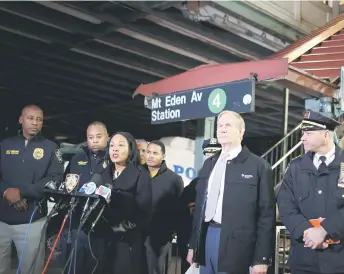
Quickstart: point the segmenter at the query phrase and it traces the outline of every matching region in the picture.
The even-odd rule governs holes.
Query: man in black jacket
[[[153,207],[154,211],[152,219],[147,230],[147,237],[145,244],[147,257],[148,269],[149,274],[165,274],[166,266],[166,257],[171,248],[172,236],[173,231],[175,231],[177,227],[180,199],[184,185],[181,177],[169,169],[168,169],[164,160],[165,154],[165,145],[161,142],[156,140],[149,143],[147,148],[146,159],[146,166],[148,169],[152,178]]]
[[[291,251],[290,260],[291,272],[296,274],[311,273],[344,273],[344,155],[343,151],[333,143],[334,128],[340,124],[338,122],[313,111],[306,111],[301,127],[302,133],[301,140],[307,153],[291,161],[285,173],[277,198],[280,218],[291,235]],[[317,227],[313,227],[312,221],[318,222]]]
[[[1,174],[0,183],[0,273],[5,274],[9,273],[11,245],[13,240],[16,247],[18,255],[23,254],[20,264],[20,273],[30,274],[31,273],[42,273],[45,252],[44,247],[44,234],[42,230],[45,222],[45,217],[47,213],[47,204],[45,200],[43,202],[45,185],[50,181],[57,185],[62,179],[63,169],[61,153],[55,143],[45,138],[40,134],[43,123],[43,112],[38,106],[31,105],[25,107],[22,111],[19,121],[22,126],[22,130],[19,135],[14,137],[3,140],[0,144],[1,153],[0,156],[0,170]],[[28,229],[30,229],[27,239],[24,240]],[[41,236],[43,244],[39,247]]]
[[[104,172],[108,164],[105,160],[105,151],[108,139],[109,138],[106,126],[102,122],[96,121],[89,124],[86,131],[87,137],[87,146],[82,148],[81,150],[74,155],[70,162],[66,172],[80,175],[80,179],[78,183],[78,190],[86,183],[90,182],[92,175],[96,173],[101,174]],[[76,273],[86,273],[91,269],[84,269],[89,266],[85,262],[89,260],[93,261],[91,254],[89,254],[88,239],[86,234],[82,230],[76,235],[77,229],[79,225],[82,211],[84,205],[82,204],[76,208],[72,216],[71,220],[68,221],[61,239],[62,254],[62,261],[67,262],[67,244],[69,225],[69,221],[73,222],[70,224],[72,229],[71,233],[72,243],[74,243],[75,238],[78,237],[76,268]],[[70,263],[74,263],[72,259]]]
[[[229,111],[224,111],[218,115],[217,124],[217,138],[222,150],[206,160],[198,176],[197,193],[193,225],[193,230],[189,245],[188,260],[190,264],[196,261],[200,266],[200,274],[215,274],[224,273],[247,274],[251,265],[253,274],[266,274],[271,261],[274,236],[275,218],[275,201],[273,187],[271,167],[264,160],[250,152],[246,147],[241,145],[245,129],[245,122],[239,114]]]

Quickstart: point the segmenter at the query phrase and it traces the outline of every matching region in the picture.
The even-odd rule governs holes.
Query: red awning
[[[271,79],[281,79],[288,75],[288,59],[282,58],[280,59],[276,59],[257,61],[251,61],[235,63],[214,65],[203,65],[174,76],[149,84],[141,84],[135,91],[134,95],[139,94],[146,96],[151,96],[154,94],[159,94],[159,95],[182,91],[199,88],[225,83],[250,78],[252,73],[257,74],[258,80],[261,81]]]

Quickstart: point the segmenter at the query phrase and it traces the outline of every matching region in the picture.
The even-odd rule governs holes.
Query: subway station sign
[[[247,79],[243,80],[221,84],[214,86],[202,88],[153,97],[151,100],[151,124],[160,124],[185,120],[194,119],[199,119],[207,117],[212,117],[217,115],[224,110],[230,110],[240,113],[253,112],[255,106],[254,102],[255,94],[255,79]]]

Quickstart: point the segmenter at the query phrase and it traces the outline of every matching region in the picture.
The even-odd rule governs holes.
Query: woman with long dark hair
[[[97,268],[96,273],[121,274],[141,274],[142,248],[142,229],[145,228],[150,219],[152,212],[152,191],[150,177],[147,171],[140,166],[140,157],[136,142],[132,135],[126,132],[119,132],[110,137],[109,141],[107,154],[109,161],[109,165],[108,172],[103,174],[103,184],[112,188],[111,200],[103,215],[107,223],[102,225],[108,227],[104,231],[104,237],[107,241],[107,246],[102,259]]]

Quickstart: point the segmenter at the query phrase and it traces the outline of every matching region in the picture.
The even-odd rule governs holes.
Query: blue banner
[[[198,119],[216,116],[223,110],[230,110],[240,113],[253,112],[255,107],[254,101],[255,97],[255,79],[246,79],[244,80],[221,84],[215,86],[207,87],[153,97],[151,100],[151,124],[160,124],[185,120]]]

